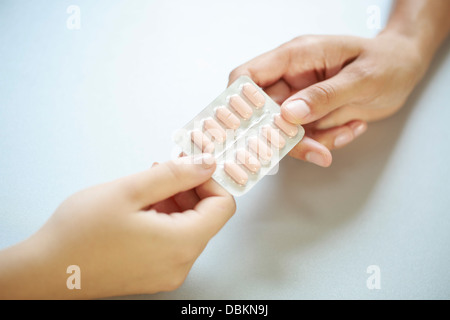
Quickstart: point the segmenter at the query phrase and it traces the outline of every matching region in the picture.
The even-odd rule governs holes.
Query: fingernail
[[[310,114],[310,109],[306,103],[302,100],[292,100],[294,101],[290,101],[283,105],[283,108],[285,112],[292,118],[287,120],[295,121],[295,123],[299,123]]]
[[[357,137],[364,133],[367,129],[367,125],[363,123],[362,123],[355,128],[353,128],[353,133],[355,137]]]
[[[326,160],[323,156],[322,154],[316,152],[310,151],[312,152],[308,152],[305,156],[306,161],[313,163],[320,166],[326,166]]]
[[[215,158],[212,154],[206,153],[207,154],[203,154],[201,158],[202,160],[201,164],[204,169],[208,169],[212,168],[215,164]]]
[[[342,133],[335,138],[334,145],[336,147],[341,147],[347,144],[353,140],[353,137],[351,133],[349,132],[345,132],[343,133]]]

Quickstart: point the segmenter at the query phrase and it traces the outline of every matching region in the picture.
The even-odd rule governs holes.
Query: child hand
[[[199,158],[184,157],[155,166],[149,170],[79,192],[65,200],[45,225],[29,239],[1,253],[0,285],[3,297],[14,298],[91,298],[174,290],[182,284],[195,261],[210,240],[222,227],[235,212],[235,199],[210,178],[215,169],[214,157],[206,154]],[[69,265],[78,265],[81,271],[81,290],[69,290],[66,286],[67,275],[66,270]]]

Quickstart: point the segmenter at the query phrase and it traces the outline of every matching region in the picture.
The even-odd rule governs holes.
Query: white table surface
[[[171,135],[200,111],[225,88],[229,72],[236,66],[301,34],[348,34],[371,37],[377,33],[366,26],[368,5],[379,5],[384,25],[392,3],[386,0],[256,1],[115,1],[108,0],[34,1],[2,0],[0,8],[0,249],[19,242],[35,232],[67,196],[83,188],[145,169],[154,161],[168,161],[176,151]],[[387,120],[370,125],[368,132],[349,146],[333,153],[333,166],[325,169],[289,158],[282,159],[279,174],[264,178],[249,194],[237,199],[237,213],[207,247],[196,263],[183,286],[174,292],[130,297],[149,299],[450,299],[450,172],[448,162],[450,154],[450,85],[450,40],[441,49],[426,77],[400,112]],[[68,5],[78,5],[81,11],[81,29],[69,30],[66,26]],[[366,285],[369,265],[380,266],[381,289],[370,291]]]

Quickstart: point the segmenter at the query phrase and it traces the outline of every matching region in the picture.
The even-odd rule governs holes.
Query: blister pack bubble
[[[241,76],[182,128],[175,133],[174,140],[186,155],[194,155],[204,153],[211,153],[216,159],[217,167],[212,177],[216,181],[230,193],[235,196],[240,196],[246,193],[264,177],[272,172],[279,162],[303,137],[305,132],[302,126],[287,122],[280,113],[280,106],[267,95],[253,80],[246,76]]]

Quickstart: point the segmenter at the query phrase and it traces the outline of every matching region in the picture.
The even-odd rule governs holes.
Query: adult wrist
[[[420,76],[419,79],[424,75],[432,60],[436,50],[424,43],[419,35],[411,32],[404,32],[400,29],[394,28],[387,28],[378,34],[377,38],[381,39],[386,41],[394,46],[398,46],[398,50],[403,50],[405,60],[408,61]]]

